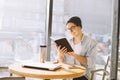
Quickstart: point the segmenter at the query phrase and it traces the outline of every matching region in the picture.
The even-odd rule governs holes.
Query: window
[[[69,36],[65,30],[66,27],[65,27],[66,22],[70,17],[75,16],[79,16],[81,18],[83,27],[83,32],[86,33],[96,39],[98,42],[103,44],[106,45],[106,50],[109,51],[105,53],[108,54],[110,53],[111,39],[111,25],[112,15],[111,17],[112,13],[112,0],[104,0],[106,1],[100,0],[90,0],[92,1],[86,0],[80,0],[82,1],[78,0],[54,0],[53,3],[53,17],[52,32],[52,36],[63,37],[67,37]],[[56,55],[54,49],[51,49],[54,51],[51,51],[51,55],[54,57],[52,58],[53,61]],[[51,44],[54,45],[54,43]]]
[[[41,44],[41,40],[42,36],[44,36],[45,31],[46,13],[46,0],[0,0],[0,48],[1,46],[0,53],[0,63],[3,58],[7,59],[8,61],[11,59],[13,60],[16,59],[23,60],[27,60],[28,58],[32,58],[34,54],[40,55],[39,54],[39,45]],[[6,56],[9,57],[8,60],[6,57]],[[25,55],[26,53],[26,57]],[[37,57],[39,57],[38,55]]]

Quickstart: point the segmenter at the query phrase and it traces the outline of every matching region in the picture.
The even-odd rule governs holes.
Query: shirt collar
[[[86,35],[83,33],[83,35],[81,41],[82,42],[85,38]],[[73,41],[73,38],[71,38],[70,41]]]

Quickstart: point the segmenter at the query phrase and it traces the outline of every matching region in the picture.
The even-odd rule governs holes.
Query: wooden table
[[[9,66],[9,69],[10,73],[11,73],[25,77],[35,78],[46,79],[60,79],[73,78],[83,76],[85,74],[86,70],[84,67],[76,65],[72,65],[76,67],[72,68],[73,69],[67,69],[63,68],[66,66],[70,66],[67,64],[63,64],[62,62],[61,67],[61,68],[54,71],[46,70],[39,69],[29,68],[22,67],[22,65],[18,64],[13,64]]]

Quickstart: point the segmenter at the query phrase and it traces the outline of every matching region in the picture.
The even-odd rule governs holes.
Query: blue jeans
[[[85,76],[81,76],[83,77],[73,78],[73,80],[88,80]]]

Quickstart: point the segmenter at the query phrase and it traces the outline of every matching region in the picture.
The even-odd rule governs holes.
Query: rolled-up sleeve
[[[88,51],[86,55],[88,66],[88,68],[94,68],[95,66],[97,53],[97,49],[96,48],[97,42],[93,40],[92,42],[91,40]]]

